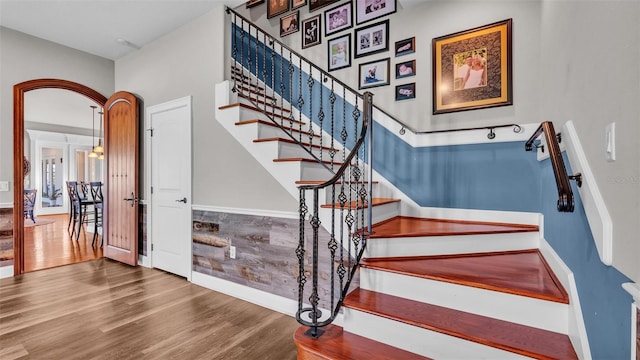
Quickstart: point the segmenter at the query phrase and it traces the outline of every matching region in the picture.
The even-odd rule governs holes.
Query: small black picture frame
[[[415,37],[398,41],[395,42],[395,56],[397,57],[413,53],[415,52]]]
[[[395,66],[395,77],[396,79],[408,77],[417,75],[416,74],[416,60],[409,60],[411,61],[400,62],[402,63],[397,63]]]
[[[389,20],[385,20],[374,24],[359,28],[354,31],[355,35],[354,46],[354,57],[357,58],[382,52],[388,51],[389,47]]]
[[[316,15],[316,16],[303,20],[301,28],[302,28],[301,37],[302,35],[302,48],[305,49],[317,45],[321,43],[321,15]]]
[[[408,83],[410,84],[397,85],[395,88],[395,100],[398,101],[413,99],[415,98],[415,94],[416,84],[414,83]]]

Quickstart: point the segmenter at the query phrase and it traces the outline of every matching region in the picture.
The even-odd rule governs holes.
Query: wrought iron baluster
[[[309,152],[313,154],[313,139],[314,133],[313,126],[313,88],[315,80],[313,78],[313,71],[312,66],[313,65],[309,64],[309,72],[307,80],[308,91],[309,97],[309,115],[310,119],[308,131],[309,135],[308,134],[309,140]],[[320,153],[319,157],[322,161],[322,150],[320,147]]]
[[[302,143],[302,115],[304,103],[303,91],[302,82],[302,73],[301,69],[302,63],[302,59],[298,56],[298,89],[297,104],[299,111],[299,120],[298,124],[299,128],[299,142]]]

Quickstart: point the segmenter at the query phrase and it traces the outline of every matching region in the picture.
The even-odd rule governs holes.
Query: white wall
[[[110,60],[76,50],[5,28],[0,26],[0,181],[11,181],[10,192],[0,192],[0,204],[13,202],[13,85],[26,81],[41,78],[56,78],[76,82],[89,87],[108,97],[114,92],[114,63]]]
[[[640,282],[640,243],[638,235],[640,231],[640,33],[640,1],[553,1],[549,0],[542,3],[540,58],[543,70],[539,104],[541,120],[553,120],[557,130],[569,119],[573,122],[613,222],[613,266],[635,281]],[[616,122],[616,162],[607,162],[605,156],[605,127],[611,122]]]
[[[136,93],[143,101],[146,107],[189,95],[193,96],[193,171],[193,204],[240,208],[296,211],[297,203],[226,131],[214,117],[214,85],[225,79],[225,49],[229,46],[224,35],[226,28],[226,16],[223,5],[219,5],[214,10],[137,51],[116,61],[115,80],[116,88]]]

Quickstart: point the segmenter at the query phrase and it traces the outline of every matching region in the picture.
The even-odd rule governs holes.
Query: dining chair
[[[92,242],[93,247],[98,235],[98,227],[103,231],[103,203],[102,182],[90,182],[89,186],[94,207],[94,234]],[[103,235],[101,238],[100,246],[102,247],[103,243]]]
[[[74,231],[75,231],[76,219],[76,213],[75,211],[76,207],[74,201],[74,194],[75,190],[74,190],[77,186],[77,182],[75,181],[66,181],[67,190],[69,201],[70,206],[69,207],[69,213],[68,232],[71,228],[72,222],[74,227]],[[70,235],[73,236],[73,233]]]

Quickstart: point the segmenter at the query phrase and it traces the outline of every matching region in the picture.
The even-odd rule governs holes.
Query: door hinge
[[[152,185],[150,190],[152,195],[153,193],[153,186]]]
[[[152,243],[151,245],[151,251],[155,250],[154,249],[154,245]]]
[[[145,130],[150,132],[150,136],[153,137],[153,128],[149,128],[151,129],[147,129]]]

